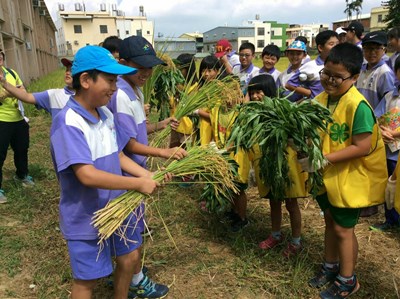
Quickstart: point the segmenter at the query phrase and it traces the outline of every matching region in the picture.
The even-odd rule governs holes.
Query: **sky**
[[[105,3],[109,6],[113,3],[117,3],[118,9],[124,11],[127,16],[139,16],[139,6],[143,6],[147,19],[155,22],[155,37],[160,33],[165,37],[177,37],[183,33],[194,32],[202,33],[219,26],[240,26],[246,21],[255,19],[256,14],[260,15],[260,20],[277,21],[281,23],[298,24],[327,24],[331,25],[333,21],[346,18],[344,11],[346,7],[346,0],[340,0],[237,0],[145,0],[72,0],[44,0],[55,21],[58,9],[58,3],[64,4],[65,10],[74,10],[74,3],[85,3],[86,11],[99,11],[100,3]],[[362,13],[370,13],[371,8],[380,6],[381,0],[365,0],[362,9]]]

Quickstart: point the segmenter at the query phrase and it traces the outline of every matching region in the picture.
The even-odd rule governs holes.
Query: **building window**
[[[380,13],[378,16],[378,22],[383,22],[383,17]]]
[[[271,36],[274,36],[275,34],[273,30],[271,32]]]
[[[74,33],[78,34],[76,33],[82,33],[82,26],[80,25],[74,25]]]
[[[150,31],[147,31],[147,35],[150,35]]]
[[[265,28],[263,27],[258,27],[257,30],[257,34],[263,36],[265,35]]]
[[[125,33],[127,35],[129,35],[129,30],[126,30]]]
[[[108,30],[107,25],[100,25],[100,33],[104,33],[102,34],[107,33],[108,33]]]
[[[142,31],[143,30],[140,29],[136,30],[136,36],[142,36]]]
[[[257,47],[259,48],[263,48],[265,44],[264,41],[265,40],[257,40]]]
[[[241,44],[246,43],[250,42],[248,41],[250,40],[243,40],[242,39]]]

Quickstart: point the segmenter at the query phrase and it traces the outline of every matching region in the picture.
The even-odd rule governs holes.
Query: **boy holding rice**
[[[140,273],[142,278],[136,290],[162,290],[165,295],[168,291],[167,287],[155,284],[146,276],[142,274],[140,260],[142,239],[138,226],[126,228],[132,242],[123,242],[115,234],[104,244],[99,244],[98,232],[91,223],[93,215],[97,210],[103,208],[109,201],[123,193],[123,190],[136,190],[143,193],[152,193],[158,184],[150,178],[151,174],[126,157],[121,151],[128,139],[122,132],[118,131],[112,114],[105,106],[116,89],[116,80],[118,74],[130,74],[137,71],[133,68],[120,65],[106,49],[96,46],[87,46],[77,51],[72,68],[73,86],[76,92],[53,120],[50,136],[52,155],[61,190],[60,201],[60,227],[68,246],[73,278],[71,299],[91,299],[96,282],[99,278],[108,276],[113,270],[111,256],[116,254],[116,260],[114,298],[126,299],[131,282],[134,273]],[[129,173],[135,177],[122,176],[122,171]],[[136,215],[132,214],[131,222]],[[142,218],[137,218],[139,223]]]
[[[308,282],[311,287],[319,288],[328,283],[332,283],[328,288],[320,293],[320,298],[345,298],[356,292],[361,287],[353,271],[357,262],[358,244],[354,229],[359,217],[361,208],[382,203],[387,179],[387,173],[385,159],[385,149],[373,111],[367,101],[353,85],[357,80],[363,61],[363,55],[360,49],[355,45],[344,43],[334,47],[325,61],[324,67],[319,73],[324,91],[315,99],[320,103],[331,110],[333,122],[328,124],[327,133],[322,133],[322,145],[327,164],[323,169],[324,190],[316,198],[325,218],[325,241],[324,262],[318,273]],[[310,172],[325,165],[317,165],[305,157],[300,161],[304,170]]]

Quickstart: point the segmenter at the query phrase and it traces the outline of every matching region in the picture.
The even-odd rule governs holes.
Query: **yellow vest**
[[[359,208],[371,206],[383,203],[387,177],[386,157],[384,145],[377,122],[373,128],[370,153],[366,156],[338,163],[330,164],[324,168],[323,175],[324,185],[330,202],[333,206],[341,208]],[[322,133],[323,155],[331,153],[344,149],[352,144],[352,133],[355,114],[358,107],[361,102],[368,103],[358,90],[353,85],[346,94],[341,97],[332,115],[333,121],[328,127],[328,133]],[[326,107],[328,106],[328,94],[323,92],[315,98]]]
[[[220,106],[216,106],[211,110],[210,115],[210,128],[213,128],[210,131],[215,142],[219,149],[225,148],[226,144],[225,143],[229,137],[231,133],[232,127],[237,116],[237,112],[233,109],[229,112],[225,114],[220,112]],[[233,151],[230,156],[232,157],[239,166],[238,171],[238,180],[240,183],[247,184],[248,182],[250,168],[250,164],[248,154],[244,150],[240,149],[236,154]]]

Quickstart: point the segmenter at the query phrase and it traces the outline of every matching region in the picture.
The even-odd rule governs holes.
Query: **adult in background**
[[[338,27],[335,31],[338,35],[339,43],[343,43],[346,42],[346,37],[347,31],[345,31],[342,27]]]
[[[222,39],[217,42],[216,47],[216,51],[215,56],[219,59],[220,59],[222,65],[223,65],[224,69],[223,71],[228,74],[231,74],[234,66],[236,65],[240,65],[239,55],[232,48],[232,46],[230,42],[226,39]]]
[[[364,30],[363,24],[357,21],[354,21],[350,23],[348,27],[344,27],[343,30],[346,31],[346,42],[352,43],[353,44],[361,48],[362,48],[362,43],[361,41]]]
[[[28,174],[28,159],[29,137],[29,126],[24,117],[22,103],[19,102],[17,98],[10,96],[9,93],[2,89],[0,99],[0,184],[0,203],[6,203],[7,199],[1,185],[2,183],[2,168],[7,155],[8,148],[11,144],[11,147],[14,152],[14,164],[16,168],[16,176],[14,177],[17,181],[21,182],[24,187],[33,186],[34,184],[33,180]],[[1,49],[0,52],[0,67],[3,74],[3,80],[19,88],[24,89],[23,82],[15,71],[4,66],[5,54]]]

